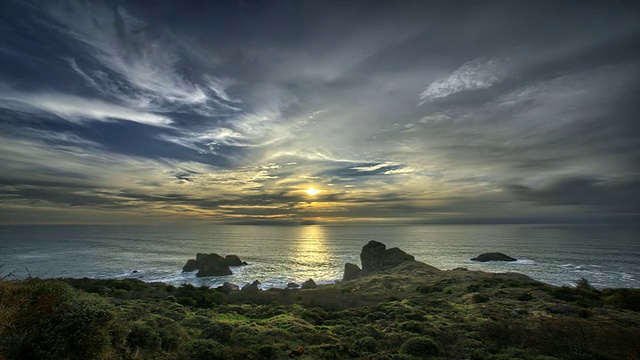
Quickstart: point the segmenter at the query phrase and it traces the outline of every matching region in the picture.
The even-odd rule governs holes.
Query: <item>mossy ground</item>
[[[300,345],[305,349],[305,359],[346,359],[358,357],[370,359],[640,359],[640,289],[610,289],[599,291],[582,282],[577,288],[562,288],[539,283],[519,274],[494,274],[463,270],[443,271],[415,262],[400,265],[391,272],[306,290],[273,289],[256,293],[232,292],[187,285],[178,287],[157,283],[150,284],[134,280],[105,280],[83,279],[0,281],[0,359],[283,359]]]

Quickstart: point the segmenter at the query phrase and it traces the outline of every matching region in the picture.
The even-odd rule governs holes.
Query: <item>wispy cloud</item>
[[[420,95],[421,104],[434,99],[443,98],[461,92],[478,90],[488,88],[504,80],[509,75],[506,66],[508,60],[504,58],[478,58],[464,64],[452,73],[445,79],[432,82]]]
[[[237,111],[239,101],[233,99],[226,93],[226,87],[233,81],[222,81],[213,76],[199,73],[195,68],[189,73],[179,69],[189,65],[163,32],[121,7],[103,2],[68,1],[63,7],[58,3],[49,3],[43,8],[48,16],[55,21],[52,26],[84,45],[85,53],[103,67],[99,69],[85,70],[77,58],[68,58],[69,66],[86,81],[87,85],[102,93],[135,108],[149,110],[157,112],[194,111],[203,115],[213,115],[220,114],[219,107],[229,111]]]
[[[105,121],[122,120],[135,122],[147,125],[164,127],[171,124],[172,120],[167,117],[147,112],[141,112],[125,107],[98,100],[57,93],[28,93],[12,90],[4,87],[0,92],[0,107],[9,110],[25,113],[33,113],[54,115],[71,122],[79,123],[91,120],[98,121]]]

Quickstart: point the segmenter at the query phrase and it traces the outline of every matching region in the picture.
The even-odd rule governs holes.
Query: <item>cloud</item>
[[[53,207],[146,214],[154,213],[212,219],[381,219],[421,221],[516,218],[520,219],[592,213],[623,213],[605,202],[607,193],[622,200],[622,189],[635,178],[638,161],[638,48],[632,40],[638,29],[627,10],[601,5],[542,4],[535,9],[519,3],[454,5],[405,1],[401,5],[317,2],[198,7],[177,1],[149,6],[136,2],[96,2],[71,0],[30,5],[14,2],[16,23],[2,24],[11,30],[0,46],[9,59],[0,59],[0,78],[11,87],[0,88],[0,183],[3,203],[49,209]],[[312,186],[323,191],[312,199],[302,191]],[[68,121],[48,121],[55,116]]]
[[[535,187],[519,184],[509,184],[505,188],[519,199],[544,205],[561,206],[580,206],[603,207],[612,211],[636,214],[640,213],[640,177],[630,178],[617,178],[609,179],[596,177],[575,176],[556,179],[544,185]]]
[[[182,55],[170,36],[161,28],[138,17],[123,7],[99,1],[91,2],[71,0],[62,5],[58,3],[47,3],[42,9],[45,16],[52,20],[51,26],[55,29],[79,42],[85,53],[94,61],[89,61],[78,58],[81,54],[67,58],[69,65],[75,73],[85,80],[86,84],[101,93],[137,109],[159,112],[192,111],[207,116],[218,115],[224,111],[239,111],[238,105],[241,101],[231,98],[226,91],[226,87],[234,83],[230,80],[224,80],[202,73]],[[101,68],[84,69],[91,64],[101,64]],[[188,72],[182,69],[190,68]]]
[[[147,112],[141,112],[95,99],[91,99],[70,95],[55,93],[27,93],[3,89],[0,93],[0,107],[8,110],[25,113],[35,113],[55,115],[68,121],[80,123],[88,120],[101,121],[123,120],[135,122],[147,125],[165,127],[170,125],[173,121],[167,117]]]
[[[446,97],[461,92],[479,90],[488,88],[506,79],[509,73],[507,67],[509,60],[505,58],[478,58],[464,64],[445,79],[432,82],[420,95],[421,105],[428,101]]]

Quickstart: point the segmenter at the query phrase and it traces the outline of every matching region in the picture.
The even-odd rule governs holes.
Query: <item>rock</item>
[[[227,282],[225,282],[222,286],[223,289],[229,291],[236,291],[240,290],[240,287],[237,285]]]
[[[400,249],[396,247],[396,248],[387,249],[385,253],[384,252],[384,257],[382,261],[382,268],[389,268],[394,267],[406,261],[415,261],[415,257],[406,253]]]
[[[343,278],[343,281],[351,280],[357,278],[360,274],[362,271],[357,265],[350,263],[346,263],[345,266]]]
[[[502,253],[484,253],[480,255],[471,259],[473,261],[483,262],[492,261],[517,261],[517,259],[513,258]]]
[[[238,256],[236,255],[229,255],[225,256],[225,261],[226,261],[228,266],[238,266],[247,265],[247,263],[246,262],[242,262]]]
[[[262,283],[258,280],[255,280],[253,283],[244,285],[241,290],[243,292],[256,292],[260,290],[258,286],[259,285]]]
[[[208,254],[198,253],[195,260],[197,265],[198,272],[195,276],[200,277],[217,276],[232,275],[232,272],[226,262],[224,258],[219,255],[214,253]]]
[[[362,271],[367,272],[371,272],[381,267],[382,259],[386,250],[386,245],[376,241],[371,241],[363,247],[360,256],[362,267]]]
[[[406,261],[415,261],[415,257],[406,253],[398,248],[386,249],[385,245],[376,241],[371,241],[363,247],[360,256],[362,264],[362,274],[370,274],[378,271],[392,268]]]
[[[224,259],[219,255],[214,253],[210,254],[198,253],[195,259],[189,259],[183,267],[183,272],[189,272],[198,270],[196,276],[200,277],[232,275],[232,272],[229,266],[238,266],[247,265],[247,263],[240,260],[240,258],[236,255],[227,255]]]
[[[183,267],[182,271],[185,272],[191,272],[199,269],[198,268],[198,267],[195,259],[189,259],[185,265]]]
[[[299,284],[292,282],[291,282],[287,284],[287,288],[299,288],[300,286]]]
[[[302,283],[302,289],[313,289],[317,287],[317,286],[313,279],[308,279],[308,280]]]

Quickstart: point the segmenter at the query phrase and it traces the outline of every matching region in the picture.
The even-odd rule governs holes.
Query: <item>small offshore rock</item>
[[[299,284],[292,282],[291,282],[287,284],[287,288],[299,288],[300,286]]]
[[[262,283],[258,280],[255,280],[253,283],[244,285],[241,290],[243,292],[257,292],[260,290],[259,285]]]
[[[240,290],[240,288],[239,286],[228,282],[224,282],[224,283],[222,286],[223,289],[229,291],[236,291]]]
[[[241,261],[239,257],[236,255],[228,255],[226,256],[225,257],[225,262],[226,260],[228,266],[238,266],[247,265],[246,262]]]
[[[313,289],[317,287],[317,285],[314,281],[313,279],[308,279],[308,280],[302,283],[302,289]]]
[[[502,253],[484,253],[478,256],[470,259],[473,261],[483,262],[492,261],[517,261],[517,259],[509,256]]]
[[[351,280],[357,278],[360,274],[362,271],[357,265],[350,263],[346,263],[345,266],[343,278],[343,281]]]

